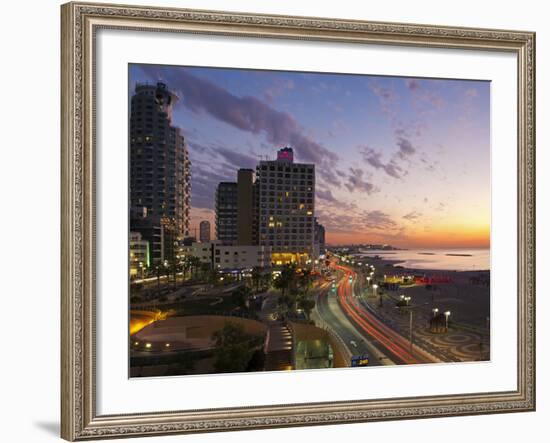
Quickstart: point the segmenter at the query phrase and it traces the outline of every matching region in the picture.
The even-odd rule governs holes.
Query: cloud
[[[225,160],[230,163],[232,167],[236,168],[255,169],[258,163],[258,158],[245,154],[239,152],[235,150],[219,147],[211,148]]]
[[[396,100],[396,96],[394,92],[390,89],[382,86],[378,83],[373,80],[369,83],[371,91],[383,102],[388,102]]]
[[[316,196],[321,199],[324,200],[331,202],[335,202],[336,200],[331,191],[329,190],[318,189],[317,191],[316,189]]]
[[[415,154],[416,150],[413,146],[410,140],[404,137],[399,137],[397,143],[399,150],[397,154],[401,159],[404,159],[409,156]]]
[[[206,79],[193,75],[184,68],[176,68],[164,69],[154,66],[143,67],[144,73],[148,75],[155,81],[161,77],[172,90],[178,91],[183,106],[196,113],[204,112],[225,123],[241,130],[254,134],[263,134],[270,143],[280,146],[290,145],[295,149],[297,158],[301,161],[319,164],[336,162],[339,156],[327,149],[321,144],[303,133],[297,121],[288,113],[277,110],[255,97],[249,96],[237,96],[220,86]]]
[[[413,105],[417,107],[426,107],[426,104],[432,111],[434,107],[437,111],[442,108],[444,104],[444,100],[436,89],[437,84],[437,80],[422,80],[414,78],[404,79],[406,87],[410,91],[413,101]]]
[[[410,221],[415,221],[421,217],[422,215],[423,214],[416,211],[412,211],[402,217],[404,219]]]
[[[391,219],[389,215],[379,210],[374,210],[372,211],[366,211],[362,214],[364,222],[368,228],[380,230],[381,229],[392,229],[396,227],[397,223]]]
[[[412,78],[410,78],[405,80],[407,88],[411,91],[415,91],[420,89],[421,87],[420,81],[418,79]]]
[[[403,169],[392,158],[388,163],[384,163],[381,158],[382,157],[382,153],[371,148],[367,146],[363,146],[360,151],[365,161],[376,169],[381,169],[388,175],[397,179],[401,178],[404,173]]]
[[[375,186],[371,183],[363,180],[364,171],[359,168],[349,168],[350,173],[348,176],[348,182],[344,185],[350,192],[354,192],[356,190],[360,191],[365,192],[369,195],[377,190]]]
[[[339,188],[341,187],[341,182],[333,171],[332,167],[326,164],[322,164],[316,168],[316,171],[319,175],[326,183]]]
[[[192,177],[191,208],[200,208],[213,210],[215,206],[215,193],[218,182],[229,181],[234,181],[236,178],[234,170],[227,169],[227,172],[214,170],[211,164],[198,161],[193,161]]]
[[[342,210],[349,214],[354,213],[358,206],[354,203],[350,203],[340,199],[336,198],[329,189],[319,189],[319,187],[316,191],[316,196],[319,201],[317,205],[317,212],[319,215],[318,211],[329,210],[332,214],[336,210]]]
[[[380,106],[382,112],[388,115],[390,119],[394,119],[396,113],[393,107],[394,103],[396,102],[398,97],[393,90],[382,85],[378,82],[371,78],[368,83],[369,88],[374,95],[378,98]]]
[[[295,86],[293,79],[284,79],[276,78],[272,86],[267,89],[264,93],[264,97],[267,101],[272,102],[275,97],[279,96],[288,90],[293,90]]]

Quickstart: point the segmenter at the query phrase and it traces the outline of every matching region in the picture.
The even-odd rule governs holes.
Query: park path
[[[265,346],[265,352],[266,356],[265,365],[265,371],[291,370],[294,369],[293,354],[294,353],[293,344],[292,332],[287,324],[284,322],[276,321],[278,322],[272,322],[269,326]]]
[[[269,293],[264,301],[260,315],[260,320],[266,324],[268,329],[264,348],[264,352],[266,356],[265,363],[265,371],[289,370],[294,369],[294,347],[293,332],[286,322],[280,319],[278,313],[278,306],[277,304],[278,294],[273,293]]]

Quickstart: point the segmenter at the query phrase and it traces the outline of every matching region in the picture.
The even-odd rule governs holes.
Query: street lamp
[[[451,314],[451,312],[450,311],[446,311],[444,312],[446,323],[446,331],[448,328],[448,319]]]
[[[377,284],[373,284],[372,286],[373,290],[373,296],[376,297],[376,291],[378,287],[378,285]]]
[[[433,308],[432,310],[434,318],[435,316],[436,318],[436,316],[439,311],[439,309],[437,308]]]
[[[410,303],[411,297],[409,296],[403,296],[403,298],[405,301],[406,302],[406,306],[409,306],[409,301]]]
[[[144,265],[142,261],[140,261],[139,264],[140,272],[142,281],[144,278]]]

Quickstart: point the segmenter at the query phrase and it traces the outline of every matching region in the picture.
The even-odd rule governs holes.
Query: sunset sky
[[[328,244],[385,243],[404,248],[488,247],[490,227],[490,82],[271,71],[138,65],[129,65],[130,97],[137,83],[154,83],[161,80],[181,98],[174,109],[173,124],[181,128],[188,144],[192,166],[191,228],[193,233],[201,220],[209,219],[213,226],[214,190],[220,181],[235,181],[237,168],[254,168],[260,159],[275,159],[277,149],[288,144],[295,149],[295,161],[316,164],[316,217],[326,227]]]

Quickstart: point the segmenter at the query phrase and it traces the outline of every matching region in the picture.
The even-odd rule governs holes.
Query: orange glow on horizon
[[[404,235],[393,236],[390,234],[377,234],[367,233],[363,235],[359,233],[335,233],[327,232],[327,245],[350,244],[357,244],[362,243],[369,244],[387,244],[395,247],[408,248],[488,248],[490,245],[490,229],[488,226],[484,227],[461,227],[442,226],[425,231],[420,230],[415,232],[411,232]]]

